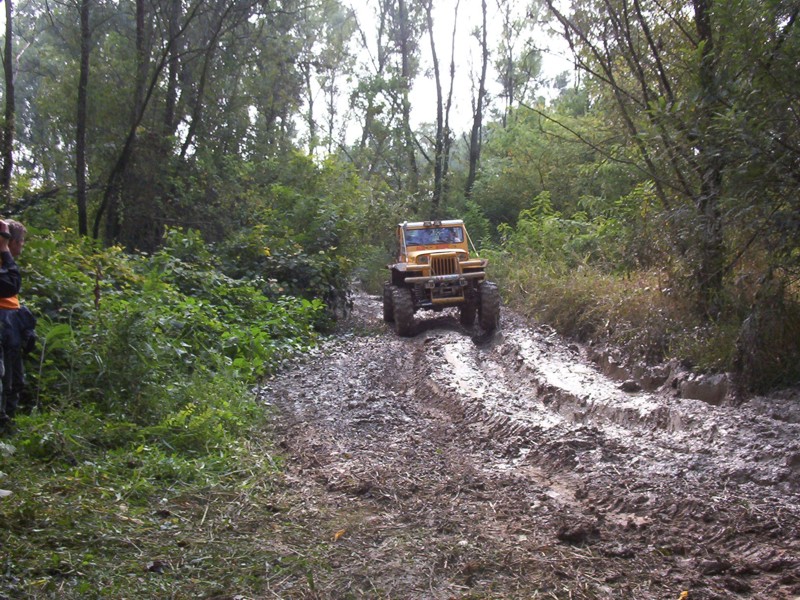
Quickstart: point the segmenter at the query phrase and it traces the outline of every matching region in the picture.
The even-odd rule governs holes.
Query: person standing
[[[0,298],[6,298],[18,295],[21,284],[21,274],[12,254],[9,247],[11,239],[11,235],[8,223],[0,219]]]
[[[0,428],[5,428],[14,417],[24,385],[24,374],[22,358],[22,347],[25,328],[20,318],[20,304],[18,296],[21,285],[21,275],[15,260],[20,254],[25,242],[26,228],[19,222],[12,220],[0,221],[0,286],[0,328],[2,335],[2,359],[0,367],[2,371],[2,394],[0,394]]]

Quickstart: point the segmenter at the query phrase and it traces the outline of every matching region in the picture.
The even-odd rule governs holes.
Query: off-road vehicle
[[[388,265],[391,280],[385,283],[383,297],[383,316],[385,321],[393,323],[398,335],[411,336],[414,328],[414,313],[420,310],[440,311],[449,307],[459,307],[460,321],[464,326],[472,326],[477,318],[481,327],[488,332],[499,327],[500,296],[496,285],[486,280],[485,270],[488,261],[477,256],[462,220],[444,220],[442,221],[404,222],[398,225],[396,231],[398,248],[396,262]]]

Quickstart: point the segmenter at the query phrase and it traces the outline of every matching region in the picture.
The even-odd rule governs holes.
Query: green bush
[[[13,490],[15,500],[0,504],[0,521],[10,576],[0,581],[0,596],[54,595],[83,598],[110,585],[125,594],[151,598],[160,595],[159,581],[130,576],[141,557],[141,546],[157,554],[159,544],[171,545],[178,520],[165,506],[177,511],[196,505],[200,521],[223,489],[237,495],[248,486],[258,486],[257,500],[274,478],[275,461],[262,449],[254,450],[270,414],[250,390],[257,381],[315,344],[323,303],[317,299],[265,295],[259,279],[233,279],[219,272],[210,257],[215,253],[195,233],[170,232],[169,249],[150,255],[129,255],[116,248],[103,249],[66,231],[34,232],[23,256],[24,298],[39,318],[39,348],[26,358],[33,409],[16,415],[16,431],[0,448],[0,476],[3,488]],[[141,540],[139,546],[116,543],[121,538]]]
[[[324,305],[320,300],[264,295],[262,280],[235,280],[219,272],[209,258],[211,254],[197,234],[173,231],[167,248],[151,256],[126,254],[115,248],[102,250],[85,240],[71,240],[69,232],[32,235],[26,259],[24,297],[39,316],[40,351],[29,358],[28,370],[33,398],[46,407],[88,406],[121,421],[132,421],[144,426],[157,423],[197,402],[192,396],[202,389],[197,383],[200,378],[210,385],[230,380],[248,384],[280,367],[283,362],[313,345]]]

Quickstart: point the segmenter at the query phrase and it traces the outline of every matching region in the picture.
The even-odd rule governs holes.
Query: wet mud
[[[275,412],[276,434],[285,455],[284,518],[298,529],[285,550],[318,566],[304,578],[277,575],[269,583],[276,598],[453,598],[800,599],[800,393],[790,391],[728,407],[679,398],[669,385],[653,392],[632,392],[601,373],[584,348],[505,310],[501,328],[490,337],[458,323],[457,315],[422,316],[413,338],[398,338],[382,320],[379,298],[358,295],[352,317],[318,353],[263,385],[259,395]]]

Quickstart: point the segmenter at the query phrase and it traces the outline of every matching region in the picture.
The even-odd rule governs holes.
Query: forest
[[[773,391],[800,382],[800,36],[797,3],[789,0],[587,0],[570,4],[553,0],[449,0],[368,0],[355,9],[342,0],[4,0],[0,144],[0,213],[27,225],[21,298],[38,317],[38,346],[27,358],[27,408],[0,449],[0,488],[30,486],[12,508],[0,507],[0,523],[11,533],[0,550],[52,594],[63,577],[92,563],[68,565],[26,534],[43,519],[85,528],[104,499],[88,499],[81,490],[91,481],[114,480],[130,505],[158,493],[160,482],[179,480],[202,488],[231,476],[230,465],[250,453],[245,433],[269,420],[248,398],[247,389],[317,346],[347,312],[354,287],[377,294],[393,250],[393,225],[409,219],[463,218],[477,247],[487,256],[506,305],[580,342],[612,344],[633,362],[679,361],[700,373],[731,373],[741,397]],[[80,518],[45,502],[63,486],[82,507]],[[573,68],[557,75],[546,71],[550,44],[563,49]],[[19,480],[23,464],[32,481]]]

